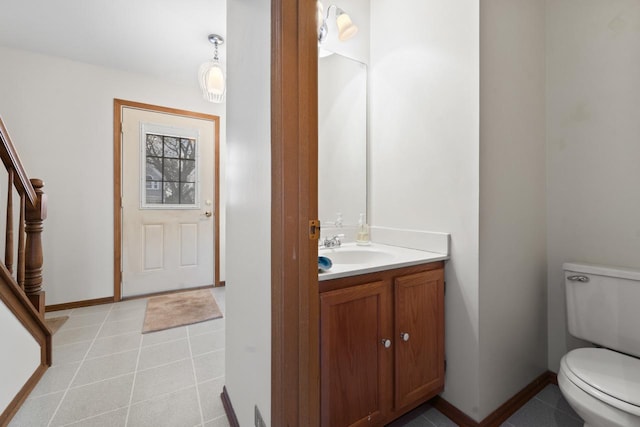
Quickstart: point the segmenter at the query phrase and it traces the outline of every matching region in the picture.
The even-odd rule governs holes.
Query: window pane
[[[146,204],[162,204],[162,182],[158,181],[147,181],[146,186]]]
[[[147,157],[146,162],[146,168],[145,172],[146,176],[146,180],[153,180],[162,181],[162,158]]]
[[[180,204],[195,204],[195,183],[181,183],[181,187]]]
[[[166,181],[179,181],[179,160],[175,159],[164,159],[164,170],[163,168],[164,173],[163,180]]]
[[[164,156],[168,158],[179,158],[179,139],[174,137],[164,137]]]
[[[191,139],[181,139],[181,158],[186,159],[195,159],[195,140]]]
[[[163,144],[162,137],[158,135],[150,134],[146,134],[146,156],[162,157],[163,153]]]
[[[195,182],[195,160],[180,160],[181,166],[180,182]]]
[[[179,184],[176,182],[164,182],[164,197],[163,204],[179,204]]]

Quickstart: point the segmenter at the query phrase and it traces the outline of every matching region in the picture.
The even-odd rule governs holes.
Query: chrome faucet
[[[344,237],[344,234],[338,234],[329,239],[330,238],[325,238],[322,244],[325,248],[331,248],[340,247],[342,243],[340,239]]]

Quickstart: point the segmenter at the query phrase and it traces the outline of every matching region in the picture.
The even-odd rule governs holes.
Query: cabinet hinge
[[[446,281],[444,281],[443,284],[443,292],[445,296],[446,294],[447,285],[446,287]]]
[[[319,220],[310,220],[309,223],[309,239],[312,240],[318,240],[320,236],[320,228],[321,228]]]
[[[445,358],[444,363],[444,370],[446,373],[447,367],[447,362]]]

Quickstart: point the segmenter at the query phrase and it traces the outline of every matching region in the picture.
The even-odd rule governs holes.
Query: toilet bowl
[[[589,347],[572,350],[562,358],[558,376],[558,384],[567,401],[584,420],[587,427],[640,427],[640,309],[640,270],[626,268],[574,263],[564,263],[568,329],[572,335],[585,341],[597,344],[600,348]]]
[[[585,422],[585,427],[640,427],[640,359],[602,348],[579,348],[568,353],[562,358],[558,378],[558,384],[562,393],[570,405]]]

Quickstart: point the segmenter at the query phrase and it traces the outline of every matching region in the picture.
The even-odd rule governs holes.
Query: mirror
[[[364,213],[366,219],[367,195],[367,68],[365,64],[338,54],[318,58],[318,126],[319,130],[318,153],[318,202],[319,218],[323,226],[334,227],[340,213],[342,225],[346,227],[357,226],[360,213]]]

